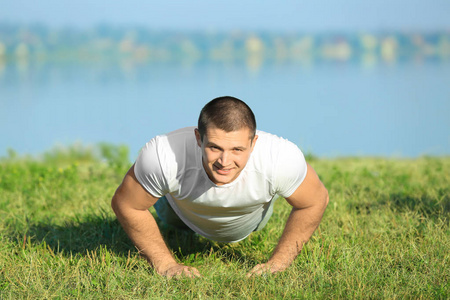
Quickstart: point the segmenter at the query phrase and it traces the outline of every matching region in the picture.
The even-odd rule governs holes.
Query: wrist
[[[268,265],[276,267],[278,269],[286,269],[292,262],[294,260],[287,257],[281,256],[272,256],[267,262]]]
[[[148,261],[155,271],[159,274],[164,274],[168,270],[173,267],[177,266],[178,264],[171,256],[170,259],[163,259],[152,261],[148,260]]]

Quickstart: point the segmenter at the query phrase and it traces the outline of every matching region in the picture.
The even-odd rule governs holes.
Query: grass
[[[37,158],[17,156],[13,151],[0,161],[0,299],[40,298],[171,299],[237,298],[241,299],[342,298],[399,298],[448,299],[450,295],[449,279],[450,275],[450,232],[449,228],[450,204],[450,157],[425,157],[413,159],[356,158],[322,159],[311,157],[310,161],[329,190],[330,202],[319,229],[290,268],[281,274],[247,279],[245,275],[253,266],[268,259],[283,229],[290,207],[281,199],[276,202],[274,215],[264,230],[253,234],[245,240],[234,244],[222,244],[207,240],[188,231],[177,231],[163,226],[162,233],[179,261],[198,268],[204,277],[197,279],[167,280],[155,274],[137,252],[118,223],[110,207],[110,199],[130,164],[126,147],[102,145],[95,148],[75,147],[52,150]]]

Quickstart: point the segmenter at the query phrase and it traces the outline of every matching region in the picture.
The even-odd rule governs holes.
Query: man
[[[223,242],[235,242],[245,238],[254,231],[262,229],[271,215],[276,194],[284,197],[291,206],[292,210],[278,244],[267,263],[257,265],[246,275],[251,276],[269,272],[274,273],[285,270],[294,260],[319,224],[328,202],[328,193],[315,172],[306,162],[302,153],[293,143],[273,135],[256,130],[256,122],[252,111],[243,101],[229,96],[216,98],[204,106],[200,114],[197,128],[189,127],[156,137],[148,142],[118,188],[112,200],[112,207],[124,229],[135,245],[159,274],[169,277],[178,276],[196,277],[201,275],[196,268],[185,266],[177,263],[165,243],[149,209],[153,204],[161,220],[178,227],[186,226],[207,238]]]

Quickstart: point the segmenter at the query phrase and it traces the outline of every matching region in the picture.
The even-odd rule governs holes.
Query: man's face
[[[211,181],[218,185],[221,185],[229,183],[236,179],[247,163],[257,140],[257,135],[252,141],[250,137],[250,131],[247,127],[237,131],[227,132],[213,127],[207,129],[202,141],[199,133],[197,129],[195,131],[197,142],[202,151],[203,166]]]

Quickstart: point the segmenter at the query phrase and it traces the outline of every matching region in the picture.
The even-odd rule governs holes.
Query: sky
[[[117,26],[142,26],[155,29],[196,30],[263,30],[286,31],[364,31],[391,30],[415,31],[450,30],[450,1],[446,0],[327,0],[310,0],[298,1],[290,0],[278,1],[256,0],[235,0],[219,1],[203,0],[181,1],[147,1],[130,0],[126,1],[58,0],[26,1],[22,0],[0,0],[0,22],[27,24],[39,23],[52,27],[69,27],[88,28],[100,24],[107,24]]]

